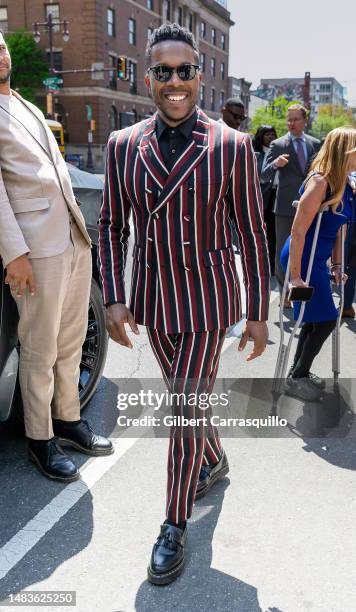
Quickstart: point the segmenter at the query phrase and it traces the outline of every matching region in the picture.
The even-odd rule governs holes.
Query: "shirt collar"
[[[182,123],[177,126],[173,128],[167,125],[161,117],[157,113],[156,124],[156,133],[158,140],[162,136],[163,132],[167,129],[179,130],[185,137],[187,139],[190,137],[197,120],[197,111],[195,110],[191,117],[190,117]]]
[[[303,142],[307,142],[306,141],[305,133],[303,131],[301,135],[302,136],[297,137],[290,133],[289,132],[291,140],[293,141],[297,139],[301,139]]]

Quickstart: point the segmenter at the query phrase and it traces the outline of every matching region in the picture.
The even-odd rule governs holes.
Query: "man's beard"
[[[0,78],[0,84],[4,84],[6,83],[10,80],[11,72],[12,72],[11,68],[10,68],[5,76],[1,77]]]

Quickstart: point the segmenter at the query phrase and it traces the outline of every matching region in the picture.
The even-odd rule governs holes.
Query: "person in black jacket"
[[[307,111],[300,103],[289,106],[287,113],[287,121],[288,133],[272,142],[266,161],[261,173],[261,181],[267,181],[277,173],[278,183],[274,210],[275,214],[276,243],[275,275],[282,291],[284,281],[284,272],[280,264],[280,253],[287,238],[290,233],[296,209],[292,205],[293,201],[299,199],[299,189],[306,177],[313,159],[320,148],[320,141],[305,133],[305,129],[307,125]],[[291,306],[287,302],[285,306]]]
[[[275,227],[274,204],[276,195],[277,181],[276,172],[263,182],[260,178],[260,183],[264,206],[264,218],[266,225],[271,273],[274,274],[274,269],[276,241]],[[272,142],[278,137],[275,128],[270,125],[261,125],[258,129],[253,139],[253,145],[256,156],[259,177],[260,177]]]

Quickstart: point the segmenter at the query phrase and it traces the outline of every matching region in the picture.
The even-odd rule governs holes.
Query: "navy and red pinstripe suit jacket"
[[[112,134],[108,141],[105,185],[99,225],[99,265],[102,283],[104,302],[126,301],[124,278],[129,232],[129,217],[132,212],[135,236],[132,277],[129,307],[137,323],[171,333],[220,329],[230,326],[241,318],[241,304],[239,282],[236,270],[232,245],[232,222],[235,221],[239,238],[247,297],[247,318],[251,320],[267,320],[269,297],[269,269],[267,245],[262,214],[263,207],[255,161],[249,137],[209,118],[198,108],[197,122],[192,133],[193,138],[170,172],[166,169],[159,148],[155,132],[155,116]]]

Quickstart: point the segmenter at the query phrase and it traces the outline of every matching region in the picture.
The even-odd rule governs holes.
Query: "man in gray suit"
[[[11,59],[3,36],[0,32],[0,253],[6,273],[5,279],[17,304],[19,315],[18,335],[21,344],[19,373],[29,454],[32,460],[42,473],[52,479],[67,482],[79,478],[79,471],[73,460],[63,452],[58,442],[75,447],[79,451],[91,455],[109,454],[114,451],[110,441],[94,433],[87,422],[81,419],[78,391],[79,370],[82,345],[86,335],[88,306],[91,280],[91,257],[90,240],[83,217],[75,200],[68,172],[53,135],[39,109],[10,89]]]
[[[293,201],[299,198],[299,189],[307,175],[312,160],[320,148],[320,141],[304,133],[307,122],[307,111],[302,105],[296,104],[288,107],[287,118],[288,133],[272,142],[260,177],[263,182],[273,181],[276,170],[278,177],[278,184],[274,209],[276,226],[276,250],[275,273],[281,290],[284,282],[284,273],[279,261],[280,253],[286,240],[290,233],[296,209],[292,205]]]

